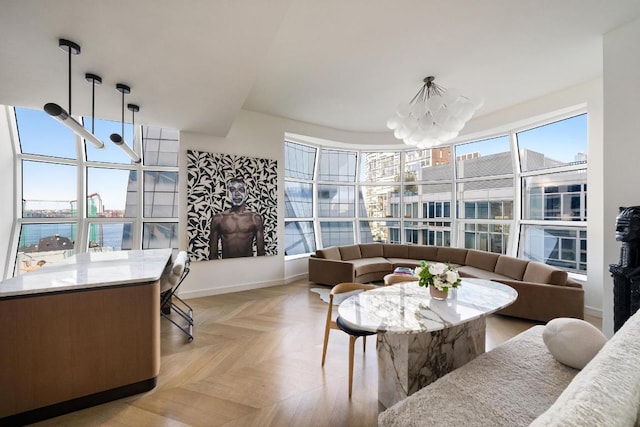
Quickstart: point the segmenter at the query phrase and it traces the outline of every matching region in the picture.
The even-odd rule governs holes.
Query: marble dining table
[[[514,289],[506,285],[488,280],[464,278],[460,287],[450,290],[448,298],[444,300],[431,299],[428,288],[419,287],[418,282],[404,282],[371,290],[352,296],[341,303],[338,309],[339,316],[351,327],[377,333],[378,383],[378,399],[383,406],[389,407],[453,370],[463,365],[485,351],[486,316],[514,303],[518,294]]]

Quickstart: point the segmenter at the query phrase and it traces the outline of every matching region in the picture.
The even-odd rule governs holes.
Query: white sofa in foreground
[[[434,382],[383,412],[379,416],[379,426],[529,426],[637,426],[640,407],[640,314],[635,313],[582,370],[573,369],[557,361],[544,344],[542,337],[545,326],[535,326]]]

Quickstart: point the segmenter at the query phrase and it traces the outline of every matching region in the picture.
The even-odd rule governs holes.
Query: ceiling
[[[91,114],[91,85],[83,79],[86,71],[101,75],[104,84],[96,89],[96,117],[120,121],[121,95],[114,87],[118,81],[132,86],[124,100],[141,106],[136,122],[225,137],[241,108],[349,131],[386,132],[385,123],[400,102],[407,102],[418,90],[425,76],[434,75],[438,84],[484,98],[485,104],[476,117],[601,76],[602,72],[602,35],[640,16],[639,0],[456,0],[193,0],[187,1],[165,0],[4,0],[0,9],[0,104],[39,108],[51,101],[67,108],[67,55],[57,47],[59,37],[81,44],[82,53],[72,58],[73,114]]]

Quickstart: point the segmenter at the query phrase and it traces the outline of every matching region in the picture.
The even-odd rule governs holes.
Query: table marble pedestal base
[[[485,338],[486,320],[484,316],[475,320],[441,330],[430,332],[409,334],[391,333],[377,333],[378,373],[378,401],[387,408],[417,391],[446,374],[474,359],[478,355],[485,351]]]

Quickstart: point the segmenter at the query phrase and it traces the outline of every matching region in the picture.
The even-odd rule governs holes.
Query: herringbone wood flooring
[[[188,300],[195,310],[195,340],[188,344],[183,334],[167,321],[162,320],[162,359],[158,385],[149,392],[44,421],[38,425],[176,426],[376,426],[379,411],[384,410],[377,404],[377,364],[374,337],[369,338],[364,355],[360,339],[356,346],[353,397],[348,400],[348,336],[338,331],[331,331],[325,366],[320,367],[324,327],[327,305],[308,289],[317,286],[306,281],[299,281],[288,285]],[[535,323],[499,316],[488,318],[487,349],[492,348]]]

